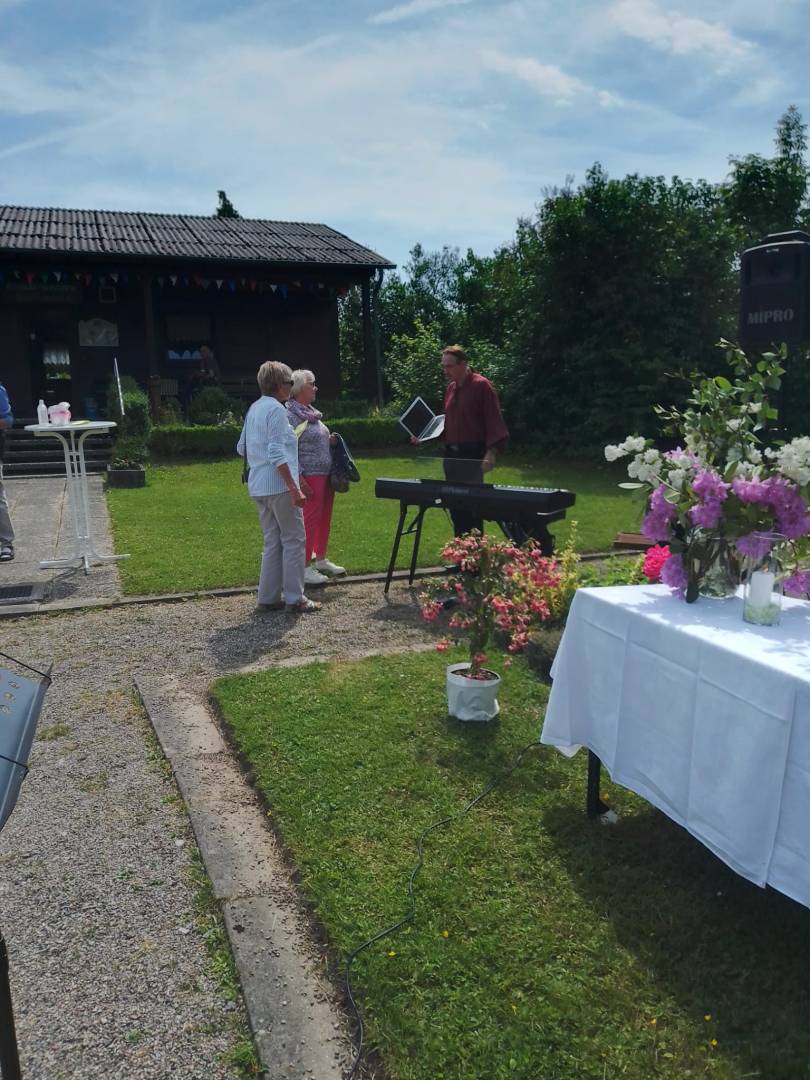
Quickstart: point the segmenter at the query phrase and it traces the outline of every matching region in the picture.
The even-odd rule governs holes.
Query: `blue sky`
[[[728,156],[772,151],[775,122],[790,103],[810,119],[804,50],[810,24],[806,0],[569,0],[270,0],[264,3],[214,0],[0,0],[0,202],[40,206],[213,213],[217,189],[224,187],[243,216],[326,222],[402,265],[415,241],[432,248],[447,244],[485,254],[512,237],[517,217],[530,215],[548,188],[582,176],[596,159],[614,176],[636,172],[720,180],[728,173]]]

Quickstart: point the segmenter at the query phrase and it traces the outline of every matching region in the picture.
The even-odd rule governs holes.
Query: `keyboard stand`
[[[408,503],[400,500],[400,514],[387,572],[384,594],[388,593],[393,575],[402,535],[414,535],[414,539],[409,574],[409,585],[413,584],[416,568],[424,515],[429,506],[424,506],[419,509],[410,525],[405,530],[404,525],[408,509]]]

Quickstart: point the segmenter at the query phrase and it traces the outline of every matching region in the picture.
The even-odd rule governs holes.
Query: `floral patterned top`
[[[306,425],[298,440],[298,456],[300,472],[303,476],[312,475],[327,475],[331,472],[332,461],[330,445],[330,431],[321,421],[322,413],[311,406],[304,405],[291,398],[287,404],[287,411],[290,424],[295,429],[302,424]]]

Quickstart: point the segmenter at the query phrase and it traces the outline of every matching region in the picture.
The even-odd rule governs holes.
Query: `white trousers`
[[[291,493],[286,492],[276,495],[254,497],[264,538],[264,542],[258,590],[258,604],[275,604],[283,599],[286,604],[296,604],[304,595],[305,553],[306,549],[304,519],[302,509],[293,505]]]
[[[0,543],[8,545],[13,545],[14,537],[14,531],[10,517],[7,497],[4,489],[2,464],[0,464]]]

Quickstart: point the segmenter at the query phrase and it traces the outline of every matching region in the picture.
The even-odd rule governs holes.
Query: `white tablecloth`
[[[768,884],[810,907],[810,602],[785,600],[780,627],[754,627],[742,621],[742,598],[700,599],[690,606],[672,596],[665,586],[627,586],[583,589],[576,594],[552,672],[553,684],[540,741],[573,755],[583,744],[599,756],[615,781],[640,794],[689,831],[740,874],[762,886]]]

